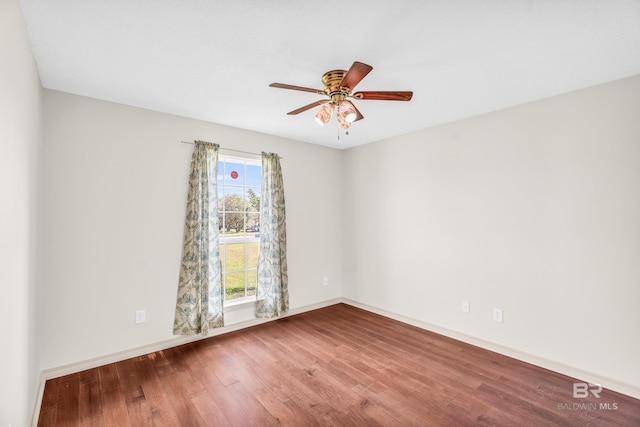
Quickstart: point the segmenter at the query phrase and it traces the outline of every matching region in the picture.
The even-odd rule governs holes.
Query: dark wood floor
[[[640,426],[640,400],[604,389],[598,398],[572,398],[573,384],[577,380],[346,305],[333,306],[208,339],[47,381],[39,419],[39,426],[297,426],[455,426],[478,425],[515,426]]]

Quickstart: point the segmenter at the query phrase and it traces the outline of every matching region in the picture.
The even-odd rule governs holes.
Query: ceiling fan
[[[337,118],[339,126],[344,129],[348,128],[352,122],[365,118],[349,99],[366,100],[381,100],[410,101],[413,95],[412,91],[365,91],[352,93],[355,86],[374,68],[369,65],[355,61],[349,70],[332,70],[325,73],[322,77],[324,90],[310,88],[279,83],[273,83],[268,86],[272,87],[302,91],[328,96],[330,99],[323,99],[304,106],[287,113],[289,115],[295,115],[318,106],[322,106],[315,115],[316,120],[319,124],[324,125],[329,122],[334,110],[337,109]]]

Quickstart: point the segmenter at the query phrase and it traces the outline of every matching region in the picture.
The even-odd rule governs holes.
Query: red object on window
[[[232,171],[230,174],[231,178],[233,179],[237,179],[239,175],[237,171]]]

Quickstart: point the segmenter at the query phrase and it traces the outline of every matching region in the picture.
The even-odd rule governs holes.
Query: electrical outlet
[[[135,323],[137,324],[141,324],[145,322],[146,320],[146,314],[145,310],[137,310],[135,314]]]
[[[497,322],[503,322],[503,311],[502,309],[494,308],[493,311],[493,320]]]
[[[324,278],[323,276],[323,280],[322,282],[323,286],[328,286],[329,282],[329,278],[325,276]]]
[[[462,309],[463,312],[468,313],[470,312],[470,303],[467,301],[462,301],[461,305]]]

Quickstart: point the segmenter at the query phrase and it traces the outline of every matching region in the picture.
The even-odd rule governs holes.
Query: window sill
[[[256,302],[256,296],[240,298],[228,302],[224,302],[224,311],[227,312],[240,310],[254,306]]]

